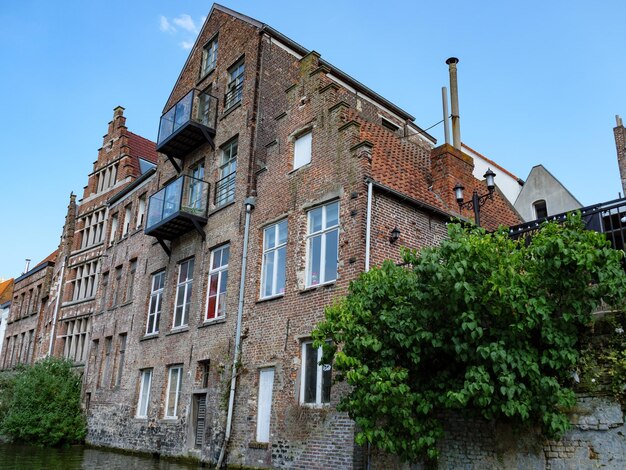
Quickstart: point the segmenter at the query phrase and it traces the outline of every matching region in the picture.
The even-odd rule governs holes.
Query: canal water
[[[9,444],[0,444],[0,470],[37,470],[41,469],[64,470],[159,470],[195,470],[203,468],[197,465],[169,461],[148,456],[131,455],[98,449],[92,449],[81,446],[60,449],[52,448],[43,448],[23,445]]]

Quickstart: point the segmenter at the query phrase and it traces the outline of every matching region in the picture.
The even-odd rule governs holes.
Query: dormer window
[[[544,218],[548,216],[546,201],[544,200],[538,200],[533,203],[533,207],[535,212],[535,216],[537,219]]]

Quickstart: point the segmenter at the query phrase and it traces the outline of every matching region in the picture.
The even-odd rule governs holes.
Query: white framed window
[[[89,332],[91,329],[91,318],[87,317],[82,318],[65,322],[65,333],[62,337],[64,345],[63,350],[63,356],[66,358],[71,360],[76,363],[84,363],[86,358]]]
[[[94,297],[96,293],[97,281],[97,273],[99,269],[99,261],[93,261],[82,264],[75,269],[75,278],[72,282],[73,286],[73,295],[72,300],[80,300],[92,297]]]
[[[122,237],[124,237],[128,235],[130,229],[131,217],[132,209],[130,203],[125,209],[123,226],[123,230]]]
[[[150,394],[152,373],[152,369],[145,369],[140,371],[140,384],[139,397],[137,407],[136,417],[141,418],[146,418],[148,413]]]
[[[183,366],[170,366],[167,382],[167,395],[165,398],[165,418],[178,418],[178,403],[180,399],[180,392],[183,382]]]
[[[286,251],[288,228],[287,219],[264,228],[261,291],[261,298],[270,297],[284,293],[285,285],[286,255]]]
[[[308,287],[331,282],[337,280],[338,256],[339,218],[339,202],[333,202],[308,211],[307,248],[307,263],[306,286]]]
[[[165,270],[152,275],[152,281],[148,315],[147,320],[146,335],[155,334],[159,332],[159,323],[162,305],[162,300],[165,278]]]
[[[207,295],[205,322],[224,317],[225,315],[225,305],[226,291],[228,276],[229,245],[225,245],[211,251],[210,271],[209,271]]]
[[[238,146],[238,139],[234,138],[222,148],[220,160],[219,175],[219,180],[216,184],[215,189],[215,205],[220,206],[233,201],[235,197],[235,189],[237,162]]]
[[[330,395],[332,372],[332,368],[330,364],[320,364],[322,356],[322,347],[315,348],[312,341],[307,341],[302,343],[302,372],[301,381],[300,402],[304,404],[311,404],[316,405],[330,403]]]
[[[136,220],[136,228],[139,228],[143,226],[145,216],[146,208],[146,195],[144,194],[139,197],[138,202],[138,208]]]
[[[294,157],[293,168],[294,170],[303,166],[311,162],[312,144],[312,132],[310,131],[302,135],[297,138],[294,143]]]
[[[111,220],[111,226],[109,239],[109,243],[111,244],[115,241],[116,234],[118,227],[118,215],[117,213],[112,215]]]
[[[257,408],[257,421],[256,442],[269,442],[273,388],[274,376],[274,368],[268,368],[259,370],[259,386]]]
[[[178,418],[178,406],[181,390],[182,383],[183,367],[180,365],[169,367],[167,395],[166,394],[165,418]]]
[[[224,109],[228,109],[242,101],[242,97],[244,74],[245,67],[243,59],[233,65],[228,71],[228,77],[227,90],[224,102]]]
[[[102,209],[82,218],[83,224],[83,228],[81,231],[81,242],[80,249],[85,248],[96,244],[102,242],[103,236],[103,230],[105,214],[105,210]]]
[[[218,48],[218,38],[214,37],[203,49],[202,63],[201,74],[201,78],[207,74],[215,68],[216,64]]]
[[[206,198],[206,194],[203,194],[203,190],[205,186],[204,181],[204,163],[202,162],[191,169],[191,177],[189,180],[188,207],[195,209],[201,209],[206,206],[202,203]]]
[[[178,328],[187,326],[191,300],[193,279],[194,260],[193,258],[179,264],[177,288],[176,291],[176,297],[175,312],[173,322],[173,328]]]

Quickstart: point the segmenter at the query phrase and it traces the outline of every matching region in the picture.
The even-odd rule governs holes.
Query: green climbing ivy
[[[546,436],[556,437],[570,426],[564,411],[575,403],[572,376],[577,367],[580,335],[592,320],[592,313],[601,302],[620,303],[626,280],[621,264],[622,252],[611,249],[603,234],[584,230],[580,215],[573,215],[563,224],[547,223],[529,239],[512,240],[505,229],[490,233],[456,224],[449,224],[449,237],[438,247],[424,249],[419,253],[406,250],[403,255],[408,266],[397,266],[390,261],[364,274],[351,283],[348,296],[325,310],[326,319],[316,327],[313,335],[319,345],[324,345],[324,361],[333,361],[336,380],[345,380],[351,386],[337,408],[348,413],[358,426],[357,443],[368,443],[407,461],[437,457],[437,441],[442,435],[442,413],[455,410],[489,419],[497,419],[519,424],[540,425]]]

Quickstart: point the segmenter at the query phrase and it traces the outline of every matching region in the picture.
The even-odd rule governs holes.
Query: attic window
[[[548,216],[546,201],[544,200],[538,200],[533,203],[533,207],[535,212],[535,216],[537,219],[544,218]]]
[[[382,126],[392,131],[392,132],[396,132],[399,130],[399,126],[398,126],[392,122],[384,118],[381,118],[381,120]]]

